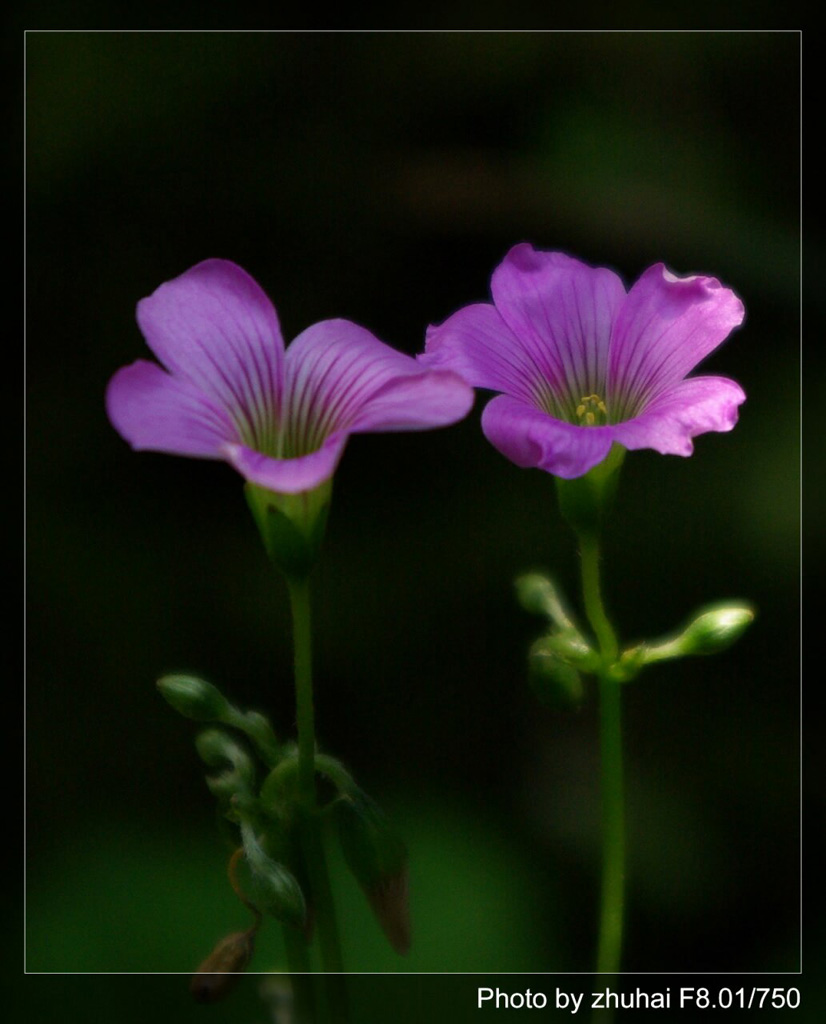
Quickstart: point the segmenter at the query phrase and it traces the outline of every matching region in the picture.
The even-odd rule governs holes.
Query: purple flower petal
[[[276,440],[270,434],[277,422],[283,388],[283,342],[275,309],[259,285],[242,269],[228,260],[211,259],[198,264],[180,276],[164,284],[137,305],[138,323],[152,351],[177,378],[187,380],[228,411],[245,441],[263,449],[272,448]]]
[[[473,405],[474,392],[461,376],[451,371],[417,367],[418,371],[388,382],[371,397],[350,427],[353,433],[421,430],[449,425],[465,417]]]
[[[137,450],[145,449],[206,458],[222,458],[221,445],[238,434],[226,412],[188,380],[171,376],[155,363],[140,360],[119,370],[112,378],[106,391],[106,406],[110,420],[123,437]]]
[[[612,427],[614,438],[628,449],[651,448],[663,454],[690,455],[693,450],[692,437],[708,431],[723,432],[731,430],[738,420],[738,407],[746,398],[741,386],[727,378],[710,376],[689,378],[660,393],[637,417]]]
[[[500,395],[490,401],[482,414],[482,428],[486,437],[499,451],[518,465],[524,467],[536,467],[566,479],[581,476],[607,456],[613,440],[613,427],[582,427],[556,419],[547,413],[508,395]]]
[[[472,386],[505,392],[537,404],[548,398],[548,387],[539,369],[522,343],[512,332],[492,304],[474,304],[459,310],[441,324],[430,326],[427,331],[425,352],[418,357],[418,362],[424,366],[449,369],[459,374]]]
[[[732,329],[740,325],[744,316],[744,306],[735,294],[714,278],[698,276],[679,278],[667,270],[663,264],[656,264],[647,270],[631,289],[617,316],[612,337],[606,401],[614,422],[635,416],[657,395],[673,386],[724,340]]]
[[[342,431],[351,432],[414,429],[442,426],[459,420],[468,412],[473,400],[473,392],[464,380],[456,374],[424,368],[414,359],[390,348],[365,329],[345,320],[327,320],[309,327],[288,347],[286,359],[286,384],[289,401],[286,454],[302,454],[315,450],[329,435]]]
[[[524,243],[513,247],[493,273],[491,289],[495,306],[535,366],[540,380],[544,380],[554,395],[553,411],[570,420],[581,397],[604,391],[613,322],[627,295],[619,277],[610,270],[590,267],[561,253],[539,251]]]
[[[241,444],[225,444],[223,450],[223,455],[246,480],[277,493],[292,494],[313,489],[333,475],[349,438],[346,432],[339,432],[327,437],[320,448],[306,455],[290,458],[273,458]]]

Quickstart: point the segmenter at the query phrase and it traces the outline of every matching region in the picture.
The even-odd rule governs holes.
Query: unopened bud
[[[283,923],[289,924],[300,929],[305,926],[307,914],[306,902],[301,888],[296,878],[286,866],[273,860],[263,849],[250,825],[242,819],[241,828],[244,852],[251,873],[255,891],[255,904],[262,910],[270,914]]]
[[[235,707],[230,705],[226,713],[221,719],[222,724],[230,726],[244,733],[251,742],[257,753],[266,764],[272,767],[279,762],[281,755],[278,742],[269,720],[262,713],[255,711],[242,711]]]
[[[198,721],[213,721],[221,719],[228,711],[230,707],[229,703],[217,688],[204,680],[193,676],[173,674],[165,676],[158,680],[157,687],[161,694],[172,707],[186,717]]]
[[[190,990],[195,1000],[201,1003],[212,1003],[223,999],[236,984],[240,975],[247,967],[253,955],[256,928],[247,931],[233,933],[223,938],[198,968],[191,981]]]
[[[229,719],[230,724],[234,724],[245,732],[265,762],[270,765],[276,764],[280,756],[279,746],[269,720],[261,712],[247,711],[239,722],[233,717]]]
[[[219,774],[206,777],[207,787],[218,800],[224,814],[230,813],[231,821],[237,818],[235,803],[238,799],[248,798],[255,781],[255,771],[253,763],[246,750],[231,737],[219,729],[208,729],[197,736],[195,743],[199,756],[209,767],[226,768]]]
[[[699,615],[691,622],[678,639],[686,654],[708,655],[725,649],[735,642],[751,623],[755,617],[753,609],[746,605],[721,605],[711,607]]]
[[[576,628],[572,627],[555,631],[542,639],[548,650],[556,654],[567,664],[587,673],[597,671],[601,664],[601,656],[591,646]]]
[[[568,612],[561,594],[551,579],[539,573],[529,573],[517,578],[515,582],[518,600],[526,611],[539,615],[545,615],[561,628],[566,629],[574,629],[574,625]]]
[[[560,657],[550,638],[545,637],[538,640],[532,645],[529,655],[529,685],[542,704],[561,710],[574,710],[582,705],[585,695],[584,686],[579,671]]]
[[[751,623],[755,616],[754,610],[746,604],[719,604],[702,610],[679,634],[655,644],[639,646],[626,654],[630,657],[634,651],[637,659],[642,658],[640,666],[692,655],[710,655],[723,650],[733,644]]]
[[[518,599],[525,610],[535,614],[547,614],[549,602],[553,601],[555,597],[553,585],[548,578],[538,573],[529,573],[516,578],[515,585]]]
[[[201,759],[212,768],[227,764],[231,765],[242,777],[252,779],[253,771],[253,764],[246,750],[230,736],[226,733],[219,729],[208,729],[198,735],[195,741],[196,748]]]

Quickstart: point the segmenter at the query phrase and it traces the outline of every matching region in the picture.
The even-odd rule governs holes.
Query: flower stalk
[[[294,648],[294,670],[298,740],[298,778],[300,799],[305,809],[311,813],[315,808],[314,763],[315,757],[315,724],[312,677],[311,624],[310,589],[309,580],[306,576],[300,579],[289,579],[288,584],[293,626]]]
[[[292,993],[294,1014],[297,1024],[312,1024],[316,1019],[316,1000],[313,982],[312,967],[307,942],[302,932],[293,926],[284,924],[283,933]]]
[[[625,858],[624,795],[621,713],[621,685],[613,671],[619,656],[619,645],[616,632],[607,614],[602,595],[600,564],[602,527],[613,504],[625,450],[615,443],[606,459],[583,476],[572,480],[556,479],[561,512],[576,534],[579,543],[582,593],[586,616],[597,642],[598,654],[593,669],[599,683],[600,781],[602,816],[602,867],[597,967],[598,973],[617,973],[620,966],[623,930]]]
[[[601,796],[602,809],[603,853],[601,887],[601,903],[597,957],[597,973],[619,973],[623,935],[625,863],[624,784],[621,719],[621,686],[608,678],[600,677],[599,682],[600,714]]]
[[[610,670],[617,658],[619,649],[615,632],[606,612],[602,598],[600,576],[600,543],[598,534],[584,531],[579,533],[583,600],[587,617],[598,642],[601,661],[597,674],[599,685],[600,747],[600,781],[602,812],[602,871],[597,966],[598,973],[618,973],[620,965],[623,929],[625,858],[624,795],[621,717],[621,685],[613,679]]]
[[[348,1020],[347,997],[343,973],[343,960],[335,904],[330,882],[317,808],[315,778],[316,747],[312,671],[311,612],[309,574],[300,578],[287,577],[293,623],[296,708],[298,739],[298,784],[300,844],[310,888],[311,914],[318,929],[322,967],[325,974],[326,1003],[330,1022],[345,1024]]]

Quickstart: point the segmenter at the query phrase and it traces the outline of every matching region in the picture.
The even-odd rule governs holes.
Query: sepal
[[[269,557],[289,580],[302,580],[307,578],[316,560],[324,535],[331,497],[332,483],[330,478],[312,490],[291,494],[276,493],[250,483],[245,486],[246,497]]]
[[[571,479],[555,478],[560,510],[563,517],[577,534],[597,537],[601,533],[603,525],[613,506],[620,470],[626,451],[621,445],[614,443],[605,459],[582,476]]]

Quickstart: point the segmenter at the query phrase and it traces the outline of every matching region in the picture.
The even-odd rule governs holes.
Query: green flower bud
[[[262,806],[267,813],[279,816],[287,816],[298,799],[298,750],[296,744],[289,744],[283,748],[283,754],[277,765],[268,773],[260,788],[259,795]]]
[[[518,600],[526,611],[539,615],[550,614],[550,608],[557,598],[554,586],[551,580],[539,573],[528,573],[517,578],[515,584]]]
[[[197,677],[177,674],[165,676],[158,680],[157,687],[161,694],[172,707],[186,717],[198,721],[213,721],[222,719],[230,709],[230,704],[215,686]]]
[[[269,720],[261,712],[249,711],[243,717],[243,723],[238,725],[248,736],[265,762],[270,765],[276,763],[280,755],[278,743]],[[231,724],[237,724],[231,720]]]
[[[562,629],[575,631],[575,626],[566,608],[561,594],[551,579],[539,573],[531,573],[518,577],[515,583],[518,599],[527,612],[546,616]]]
[[[554,646],[552,637],[542,637],[532,645],[529,655],[529,685],[542,704],[560,710],[574,710],[582,705],[585,695],[582,679],[577,668],[562,659]]]
[[[229,706],[226,714],[221,720],[223,724],[228,725],[241,731],[246,735],[263,761],[270,766],[277,764],[281,755],[279,745],[269,720],[261,713],[254,711],[244,712],[233,706]]]
[[[244,932],[233,933],[223,938],[198,968],[191,981],[190,992],[198,1003],[213,1003],[223,999],[237,983],[240,973],[246,969],[253,955],[256,927]]]
[[[756,615],[753,608],[743,603],[721,603],[702,610],[679,634],[655,644],[647,645],[643,644],[625,653],[620,661],[635,658],[640,667],[660,661],[669,660],[692,655],[709,655],[723,650],[733,644],[751,623]]]
[[[254,783],[255,770],[253,763],[246,750],[230,736],[219,729],[210,729],[201,733],[195,740],[196,750],[203,761],[211,767],[231,766],[233,770],[230,774],[236,776],[243,784],[244,789],[251,788]]]
[[[601,657],[575,628],[558,630],[543,638],[549,650],[554,653],[567,664],[585,672],[594,672],[601,666]]]
[[[264,850],[248,822],[241,820],[241,829],[244,852],[250,869],[254,885],[256,905],[280,921],[301,929],[305,926],[307,915],[306,903],[300,885],[295,877],[286,866],[275,861]]]
[[[704,655],[716,653],[725,649],[734,643],[752,622],[755,616],[754,610],[750,606],[743,604],[718,604],[707,609],[698,615],[686,628],[676,642],[680,644],[685,654]]]
[[[349,772],[340,761],[326,754],[317,754],[315,760],[316,771],[327,779],[341,795],[353,795],[361,792]]]

